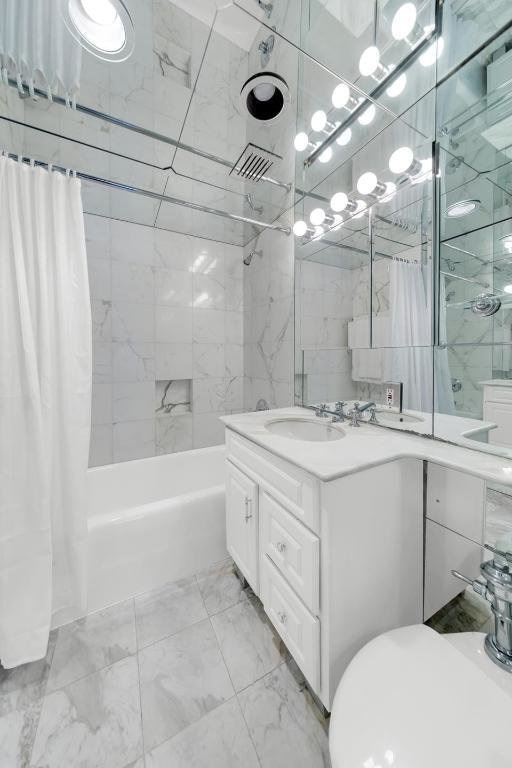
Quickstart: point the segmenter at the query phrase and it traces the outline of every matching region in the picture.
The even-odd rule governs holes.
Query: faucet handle
[[[451,570],[451,574],[458,579],[462,581],[471,586],[476,593],[487,599],[487,585],[475,579],[471,579],[456,570]]]
[[[315,408],[315,416],[320,417],[325,417],[327,416],[326,409],[326,403],[319,403]]]
[[[337,401],[335,404],[335,411],[340,412],[342,412],[344,407],[346,404],[346,402],[344,401]]]

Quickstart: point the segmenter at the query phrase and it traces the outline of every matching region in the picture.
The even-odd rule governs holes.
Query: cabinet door
[[[485,482],[480,478],[429,462],[428,467],[427,494],[427,502],[426,517],[477,543],[482,543],[483,536],[485,493]]]
[[[489,443],[500,446],[510,447],[512,444],[512,403],[492,402],[488,401],[484,403],[484,420],[487,421],[497,423],[497,428],[490,430],[489,435]]]
[[[231,556],[249,583],[254,592],[258,594],[259,585],[258,572],[258,488],[256,484],[227,460],[226,465],[226,512],[227,548]]]
[[[482,550],[479,545],[430,520],[426,520],[424,620],[428,619],[453,598],[464,590],[464,583],[453,576],[450,571],[454,569],[473,579],[480,575],[480,564],[482,560]]]

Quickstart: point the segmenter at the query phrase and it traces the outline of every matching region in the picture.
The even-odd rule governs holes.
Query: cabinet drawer
[[[259,507],[260,511],[260,537],[262,558],[267,555],[299,596],[313,613],[318,614],[319,610],[319,538],[299,522],[265,491],[260,491]]]
[[[483,534],[483,522],[485,487],[485,482],[480,478],[465,473],[429,463],[428,468],[427,493],[427,504],[426,517],[478,543],[482,542]]]
[[[318,691],[320,680],[320,621],[311,614],[282,577],[267,556],[263,556],[261,566],[261,595],[265,610],[270,619],[313,689]]]
[[[227,454],[229,459],[257,482],[261,487],[269,489],[274,497],[279,501],[301,521],[315,532],[319,532],[319,488],[317,480],[299,468],[272,454],[228,429],[226,433]]]

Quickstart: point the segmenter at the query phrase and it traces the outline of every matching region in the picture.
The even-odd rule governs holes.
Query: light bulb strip
[[[362,115],[371,104],[375,102],[394,81],[416,61],[419,57],[437,37],[437,30],[434,28],[426,34],[416,47],[412,49],[392,71],[378,83],[368,96],[361,101],[354,109],[324,140],[304,161],[304,166],[307,168],[314,164],[325,149],[332,144],[343,131],[354,124],[358,117]]]

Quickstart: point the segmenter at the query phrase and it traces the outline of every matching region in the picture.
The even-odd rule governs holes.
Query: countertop
[[[339,440],[324,442],[302,441],[279,436],[265,429],[265,423],[273,419],[296,418],[316,419],[312,410],[299,407],[281,409],[239,414],[220,417],[227,427],[273,453],[303,469],[323,481],[328,481],[388,462],[403,458],[412,458],[429,461],[478,476],[489,481],[512,487],[512,460],[398,430],[363,423],[358,429],[347,424],[333,426],[344,431],[345,437]]]

